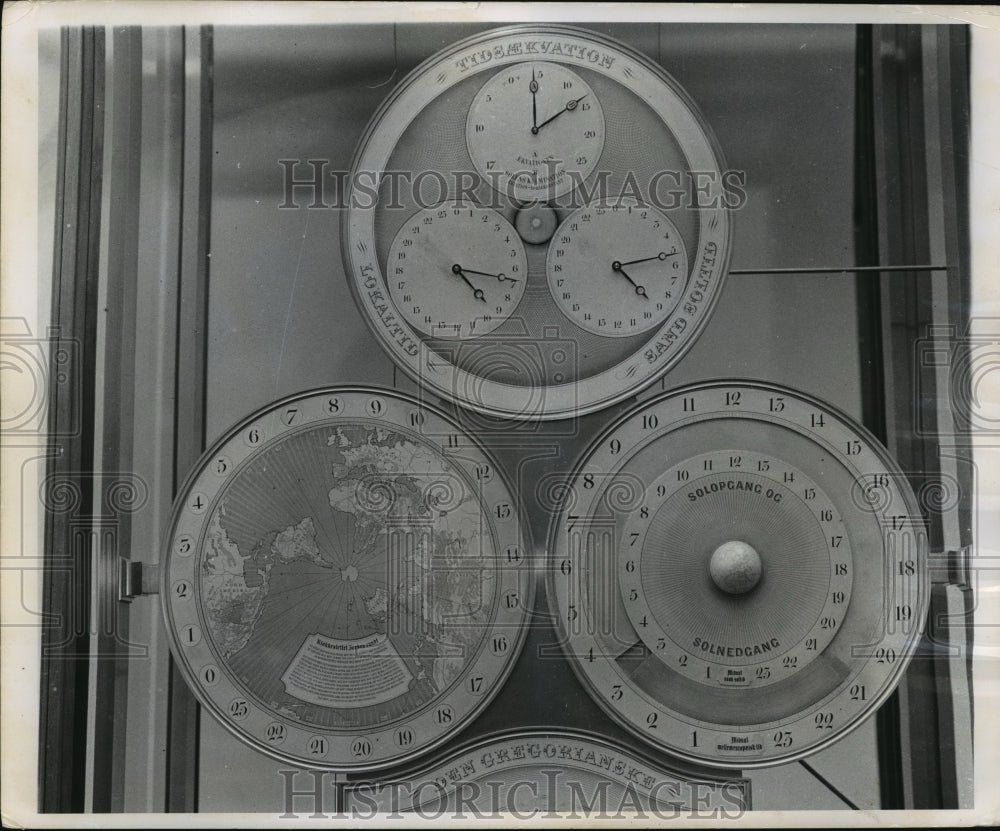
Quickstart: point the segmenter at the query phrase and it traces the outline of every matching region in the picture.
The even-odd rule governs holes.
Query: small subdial
[[[523,296],[527,274],[526,256],[521,240],[512,225],[496,211],[474,205],[450,203],[421,210],[408,219],[397,233],[390,248],[386,270],[389,293],[399,312],[410,325],[427,336],[438,338],[470,338],[490,333],[508,319]]]
[[[468,114],[466,133],[468,151],[477,170],[497,190],[519,200],[528,201],[562,195],[581,185],[596,167],[603,151],[605,138],[605,121],[601,105],[589,86],[578,74],[559,64],[547,62],[527,62],[505,68],[485,83],[474,98]]]
[[[680,299],[687,275],[687,255],[682,239],[675,225],[657,209],[633,201],[618,200],[590,204],[571,213],[556,231],[547,253],[546,272],[550,290],[558,306],[570,320],[591,333],[612,337],[628,337],[658,327],[674,309]]]
[[[645,505],[631,514],[625,524],[625,539],[630,541],[627,555],[618,562],[623,608],[651,655],[698,684],[726,687],[759,687],[779,682],[804,669],[828,648],[850,603],[852,551],[837,509],[821,487],[801,470],[774,458],[744,450],[725,449],[691,457],[668,469],[649,486]]]

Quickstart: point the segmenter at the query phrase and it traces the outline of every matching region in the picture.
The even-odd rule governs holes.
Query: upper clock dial
[[[474,99],[467,120],[466,139],[470,156],[479,173],[499,191],[522,201],[553,198],[568,192],[583,182],[597,166],[604,147],[605,131],[604,115],[599,101],[590,87],[577,73],[559,64],[548,62],[526,62],[503,69],[485,83]]]
[[[722,157],[707,125],[685,93],[660,65],[623,44],[589,31],[551,24],[492,29],[448,47],[418,66],[384,101],[362,137],[353,164],[341,238],[348,282],[372,331],[399,366],[427,392],[493,418],[525,420],[572,418],[625,401],[675,366],[707,325],[723,287],[730,257],[733,207]]]

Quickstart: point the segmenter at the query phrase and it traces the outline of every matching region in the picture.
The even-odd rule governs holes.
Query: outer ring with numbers
[[[162,546],[160,591],[170,647],[185,679],[203,707],[243,743],[283,761],[315,768],[346,771],[373,770],[407,761],[435,747],[468,725],[499,691],[520,650],[533,600],[534,580],[528,527],[521,522],[517,501],[501,469],[478,442],[441,411],[405,394],[383,388],[347,386],[314,390],[278,400],[235,425],[204,454],[179,492]],[[459,608],[440,606],[451,613],[451,628],[443,628],[441,615],[429,625],[442,641],[450,636],[457,645],[443,654],[461,655],[460,668],[442,676],[447,679],[407,710],[408,694],[422,678],[409,664],[415,655],[395,646],[409,668],[409,686],[395,699],[367,708],[321,704],[311,711],[329,714],[333,723],[322,723],[313,715],[304,718],[285,695],[278,707],[222,647],[219,623],[206,609],[208,562],[220,549],[210,525],[240,498],[245,512],[251,477],[274,474],[276,483],[257,502],[262,507],[281,502],[294,487],[296,468],[280,470],[281,453],[320,470],[328,461],[311,462],[294,442],[304,438],[335,436],[354,430],[394,437],[396,447],[414,447],[441,460],[441,474],[420,494],[431,515],[446,523],[463,504],[478,526],[478,540],[449,555],[436,542],[421,549],[419,586],[434,585],[418,601],[425,604],[454,585],[455,573],[467,571],[480,594]],[[318,547],[310,550],[316,576],[286,592],[293,613],[310,605],[326,579],[334,590],[362,578],[363,563],[345,565]],[[390,542],[383,546],[388,563],[378,575],[385,585],[386,630],[394,607],[404,604],[393,585]],[[318,623],[302,631],[330,636],[322,621],[333,621],[344,610],[331,600]],[[299,643],[283,644],[272,638],[270,648],[286,650],[278,665],[283,668]],[[309,508],[316,517],[309,530],[321,529],[324,492]],[[266,683],[289,691],[290,667]],[[386,492],[374,483],[361,499],[381,500]],[[242,575],[252,574],[250,551],[228,550],[245,557]],[[420,473],[405,467],[407,482],[421,484]],[[274,581],[278,554],[264,568]],[[353,725],[354,713],[367,713],[363,724]],[[263,550],[279,548],[273,533]],[[396,523],[409,527],[411,513]],[[263,662],[249,654],[247,666]],[[469,637],[453,637],[460,626]],[[353,554],[359,550],[357,526]],[[393,639],[392,631],[375,637]],[[288,527],[283,541],[293,540]],[[280,556],[290,556],[287,544]]]
[[[639,403],[593,441],[566,482],[561,506],[550,526],[547,590],[569,660],[592,696],[615,719],[652,746],[696,762],[732,768],[754,768],[787,762],[821,750],[861,724],[894,689],[918,642],[928,605],[927,534],[912,488],[885,449],[863,427],[829,404],[788,388],[743,381],[721,381],[682,388]]]

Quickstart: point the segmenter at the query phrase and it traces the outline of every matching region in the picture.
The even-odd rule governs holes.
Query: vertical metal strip
[[[86,194],[81,188],[78,214],[80,232],[86,234],[85,250],[79,249],[77,280],[83,280],[85,310],[84,362],[88,370],[81,411],[82,434],[89,461],[81,471],[81,479],[89,479],[89,501],[83,503],[89,512],[90,506],[101,503],[100,474],[100,450],[97,446],[98,377],[98,302],[101,279],[101,254],[105,112],[105,33],[103,27],[87,27],[84,34],[84,74],[83,95],[88,110],[82,114],[81,133],[85,138],[87,148],[81,155],[81,183],[86,182]],[[89,668],[101,659],[95,652],[97,632],[93,626],[100,614],[101,574],[98,565],[102,555],[96,515],[87,522],[89,546],[85,578],[81,573],[80,590],[88,592],[86,623],[88,645],[85,653]],[[89,672],[87,682],[88,711],[94,713],[97,721],[95,734],[100,732],[105,715],[98,689],[91,699]],[[85,802],[94,796],[93,792],[85,793]],[[92,750],[91,742],[88,735],[87,747]]]
[[[858,266],[878,266],[878,200],[874,135],[874,90],[872,26],[858,25],[856,39],[856,61],[854,157],[855,161],[853,206],[855,261]],[[857,299],[862,409],[863,424],[885,443],[886,437],[885,397],[884,392],[885,375],[882,351],[880,284],[866,273],[855,276],[855,290]]]
[[[212,102],[212,27],[184,29],[184,119],[181,200],[181,223],[177,336],[175,489],[194,465],[205,446],[205,413],[206,399],[209,243],[211,194]],[[171,666],[171,705],[170,758],[168,769],[167,809],[171,811],[197,811],[200,709],[175,664]]]
[[[138,257],[140,281],[164,287],[152,297],[157,309],[155,317],[160,325],[155,355],[159,390],[166,386],[172,392],[160,401],[170,411],[152,418],[170,433],[170,440],[164,442],[163,450],[171,455],[161,461],[158,452],[143,461],[154,471],[158,485],[172,492],[176,488],[177,442],[185,439],[177,429],[176,407],[178,346],[178,310],[183,168],[184,114],[184,49],[182,27],[147,27],[142,30],[142,119],[140,224]],[[165,672],[167,720],[163,733],[165,755],[164,810],[189,810],[186,795],[192,793],[193,768],[196,750],[197,711],[191,718],[190,693],[176,674],[168,657]],[[159,527],[152,529],[157,545],[169,512],[158,513]],[[157,619],[151,626],[160,627]]]
[[[953,26],[948,29],[948,49],[942,60],[940,70],[947,72],[950,82],[950,96],[952,115],[950,122],[950,139],[954,202],[959,208],[953,224],[949,224],[949,231],[953,236],[949,243],[949,250],[954,253],[956,266],[949,274],[949,308],[962,310],[964,315],[952,312],[957,317],[968,317],[971,306],[971,264],[969,162],[971,149],[970,124],[971,97],[970,82],[970,26]],[[973,686],[972,669],[975,597],[970,589],[972,577],[968,570],[967,553],[974,544],[972,533],[974,520],[973,503],[976,482],[961,478],[962,494],[957,509],[961,550],[955,553],[955,559],[965,559],[954,582],[963,587],[965,625],[965,689],[969,691],[968,732],[972,735],[974,723],[974,709],[971,698]],[[963,371],[956,368],[949,393],[965,401],[971,401],[971,374],[966,363]],[[973,777],[958,775],[961,808],[971,807]],[[968,350],[956,356],[956,361],[968,361]],[[954,381],[956,377],[964,379],[964,383]]]
[[[940,551],[957,552],[970,542],[970,525],[963,525],[963,516],[973,494],[972,468],[960,452],[949,451],[943,446],[968,445],[969,436],[956,409],[951,387],[956,376],[969,378],[960,363],[967,352],[955,347],[967,334],[968,295],[967,196],[961,197],[968,143],[961,141],[963,127],[967,127],[968,111],[965,107],[968,78],[961,60],[956,68],[950,55],[954,43],[962,51],[952,32],[968,32],[965,27],[926,27],[923,31],[923,64],[927,67],[924,106],[927,122],[927,164],[929,225],[928,244],[937,261],[956,264],[949,271],[931,276],[934,332],[953,359],[933,366],[934,400],[925,406],[933,409],[939,442],[925,443],[925,455],[935,456],[946,492],[965,494],[950,505],[946,499],[934,515],[934,524],[940,527]],[[949,616],[968,599],[964,576],[953,569],[939,581],[952,584],[933,587],[930,624],[933,641],[940,648],[957,649],[955,656],[935,663],[942,808],[972,807],[972,747],[971,743],[972,703],[969,693],[970,641],[962,627],[971,628],[971,609],[964,615]]]
[[[926,262],[917,227],[926,224],[926,183],[917,172],[922,161],[923,121],[922,101],[913,100],[923,78],[918,56],[914,57],[914,47],[919,48],[919,27],[889,26],[877,28],[880,34],[874,45],[879,66],[878,100],[882,129],[876,132],[882,162],[877,172],[883,217],[879,225],[880,254],[885,262]],[[922,470],[923,460],[916,442],[911,404],[915,388],[913,376],[913,342],[920,316],[916,298],[925,280],[909,273],[882,277],[881,284],[887,382],[885,391],[887,406],[892,413],[886,443],[905,471]],[[897,734],[901,760],[906,759],[897,772],[902,802],[881,807],[916,808],[931,807],[939,802],[929,780],[927,789],[918,786],[924,779],[933,780],[933,773],[923,770],[932,758],[926,751],[927,744],[936,742],[936,735],[931,737],[935,704],[932,681],[927,680],[927,661],[919,659],[912,664],[893,697],[896,706],[879,714],[886,736]],[[928,722],[922,729],[914,730],[910,714],[920,712]]]
[[[937,701],[937,749],[940,756],[939,778],[936,786],[940,793],[940,803],[938,807],[949,808],[958,808],[958,784],[955,774],[956,754],[963,751],[956,744],[956,724],[952,717],[954,701],[950,675],[952,667],[960,667],[961,663],[943,656],[934,664],[931,680],[934,685],[933,691]],[[949,609],[949,590],[955,587],[938,583],[931,587],[931,614],[929,622],[929,631],[932,641],[943,644],[952,642],[946,627],[940,629],[938,612],[946,613]],[[922,720],[926,724],[926,715]]]
[[[873,43],[877,196],[879,200],[878,237],[882,262],[929,262],[931,257],[953,263],[958,253],[949,241],[960,237],[963,211],[952,174],[956,154],[965,150],[953,141],[957,111],[951,110],[950,89],[955,83],[948,61],[940,54],[952,38],[951,27],[897,26],[877,28]],[[945,331],[967,313],[961,304],[961,278],[952,268],[947,275],[902,273],[882,278],[882,305],[886,371],[885,391],[889,418],[886,442],[905,470],[911,472],[915,489],[935,483],[943,473],[955,476],[957,468],[937,451],[940,440],[949,441],[954,435],[949,412],[942,410],[942,393],[948,406],[948,390],[918,366],[920,342],[932,331]],[[918,808],[957,807],[951,694],[942,695],[941,674],[949,675],[948,662],[926,660],[940,650],[941,630],[921,641],[918,654],[898,689],[904,804],[897,807]],[[932,550],[940,550],[960,536],[959,521],[949,521],[927,500],[923,500]],[[931,623],[948,605],[948,595],[937,585],[931,593]],[[884,708],[879,717],[887,745],[896,715]]]
[[[956,233],[949,233],[948,215],[961,211],[955,200],[953,168],[950,162],[951,136],[947,134],[947,125],[952,121],[952,109],[950,105],[949,72],[941,66],[942,53],[947,54],[948,38],[946,32],[928,26],[924,31],[923,62],[930,69],[925,73],[924,108],[926,115],[926,165],[928,184],[928,250],[934,262],[950,262],[958,259],[955,243]],[[942,322],[935,313],[933,333],[942,337],[945,345],[952,345],[958,330],[948,330],[956,323],[962,309],[949,305],[954,274],[950,270],[929,275],[932,309],[945,313]],[[956,435],[956,424],[949,391],[950,365],[943,362],[933,369],[933,386],[934,400],[925,405],[932,413],[942,443],[952,443]],[[941,538],[936,550],[957,550],[963,546],[959,525],[958,510],[938,511],[941,528]],[[958,461],[953,457],[936,455],[943,481],[959,482],[960,471]]]
[[[133,110],[129,130],[134,139],[123,150],[135,165],[137,179],[127,181],[135,195],[124,205],[136,227],[135,250],[122,250],[123,268],[131,262],[135,275],[136,338],[132,355],[122,356],[132,368],[133,429],[137,438],[131,448],[131,474],[150,484],[148,503],[131,517],[131,549],[148,562],[156,560],[171,506],[174,458],[174,375],[177,298],[176,252],[180,233],[177,214],[180,162],[179,141],[172,137],[179,130],[176,104],[179,73],[169,74],[167,57],[180,49],[171,50],[167,29],[130,27],[115,29],[115,56],[130,90],[128,94]],[[128,680],[128,709],[122,787],[126,812],[161,812],[166,804],[169,704],[169,655],[158,596],[147,596],[129,603],[129,639],[147,649],[148,659],[133,664]]]
[[[100,239],[103,138],[103,30],[64,29],[61,42],[60,122],[52,322],[62,338],[71,339],[79,354],[78,372],[60,384],[54,354],[51,358],[48,434],[53,437],[42,497],[46,504],[43,612],[51,622],[42,631],[41,728],[39,762],[39,809],[48,812],[82,811],[86,802],[86,767],[89,691],[90,551],[78,541],[88,537],[86,515],[93,500],[93,452],[96,309]]]
[[[932,239],[938,230],[932,223],[931,188],[937,184],[929,177],[928,162],[933,153],[933,138],[924,93],[934,68],[924,63],[924,40],[935,37],[936,27],[919,26],[897,30],[897,84],[901,93],[897,113],[899,137],[897,174],[901,185],[898,223],[884,243],[906,262],[928,262]],[[906,469],[915,473],[914,488],[939,478],[941,472],[936,441],[920,437],[913,403],[917,404],[928,430],[941,431],[932,389],[923,390],[917,377],[915,347],[938,319],[933,303],[932,281],[939,276],[923,273],[912,282],[900,283],[905,274],[887,280],[886,296],[891,307],[899,311],[894,318],[893,372],[903,381],[894,401],[900,433],[894,451]],[[952,742],[943,729],[942,714],[950,709],[949,700],[938,695],[937,675],[947,671],[947,661],[931,661],[918,656],[899,685],[903,734],[907,737],[906,783],[909,794],[906,808],[929,809],[949,807],[950,791],[947,782],[952,765],[945,758]],[[942,550],[943,533],[939,515],[931,513],[925,504],[931,550]],[[945,601],[945,593],[932,586],[929,619],[932,623]],[[921,657],[936,654],[933,626],[918,645]]]
[[[131,519],[128,494],[143,489],[131,474],[134,419],[135,336],[139,189],[139,149],[141,140],[141,62],[139,29],[117,30],[107,51],[108,72],[106,104],[107,126],[103,214],[107,231],[102,264],[104,284],[102,293],[103,369],[99,399],[101,403],[100,498],[95,509],[103,524],[94,593],[97,599],[94,665],[96,670],[93,765],[93,810],[98,812],[123,811],[129,657],[128,605],[118,602],[117,572],[119,557],[130,557]]]
[[[120,197],[111,202],[121,214],[116,218],[115,259],[123,289],[121,304],[122,327],[121,340],[127,346],[120,351],[119,359],[121,390],[126,391],[121,400],[120,469],[141,480],[135,473],[134,453],[135,413],[135,345],[137,336],[138,250],[139,227],[137,206],[140,198],[140,158],[136,151],[141,145],[141,31],[138,26],[114,30],[115,46],[116,118],[115,175],[119,178],[114,191]],[[128,720],[119,718],[112,764],[114,788],[112,792],[110,810],[125,811]],[[130,691],[129,660],[118,660],[115,669],[114,692],[116,713],[127,713]],[[123,647],[118,638],[126,637],[125,658],[133,656],[131,624],[127,605],[117,601],[117,583],[113,589],[119,617],[112,631],[118,651]],[[133,523],[130,512],[122,517],[123,527],[118,530],[116,554],[132,558]],[[143,647],[143,656],[149,661],[148,651]]]
[[[175,481],[181,482],[204,449],[207,357],[208,243],[211,185],[211,27],[186,27],[184,33],[184,120],[181,207],[180,289],[178,331],[177,402],[177,430],[178,440]]]
[[[46,621],[42,633],[39,764],[38,777],[39,811],[72,810],[71,779],[64,774],[60,761],[73,753],[64,725],[72,720],[74,713],[66,710],[66,697],[59,692],[66,689],[71,665],[52,656],[53,644],[63,639],[59,631],[65,628],[64,614],[69,588],[65,574],[55,571],[56,559],[65,559],[65,529],[52,512],[46,512],[44,530],[46,559],[43,577],[43,613]],[[65,233],[66,202],[75,189],[77,177],[67,178],[73,166],[69,164],[69,157],[77,143],[78,120],[71,117],[69,87],[78,84],[79,66],[79,36],[65,28],[61,32],[60,55],[59,112],[53,260],[53,298],[52,319],[55,326],[67,312],[63,298],[66,288],[63,276],[68,249],[74,245],[74,235]],[[60,406],[59,389],[51,385],[50,377],[48,431],[50,435],[61,436],[60,422],[67,410]],[[50,481],[66,461],[59,456],[65,448],[53,445],[46,468],[46,480]],[[61,546],[62,558],[57,553],[57,543]]]
[[[876,63],[877,40],[873,26],[861,25],[857,26],[855,113],[854,235],[856,262],[860,265],[879,265],[879,223],[884,221],[878,208],[885,203],[879,171],[884,165],[884,154],[875,136],[886,129],[876,105],[876,90],[882,84],[880,68]],[[883,353],[883,318],[880,283],[866,274],[856,277],[863,424],[883,442],[887,442],[888,422],[886,412],[886,401],[889,395]],[[878,753],[880,807],[884,809],[901,809],[904,804],[898,694],[893,693],[876,714],[876,730]]]

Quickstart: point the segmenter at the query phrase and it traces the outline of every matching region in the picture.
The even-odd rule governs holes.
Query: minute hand
[[[476,275],[496,278],[499,282],[506,282],[504,281],[515,283],[519,281],[515,278],[508,277],[503,273],[495,274],[478,271],[467,268],[463,268],[462,271],[467,274],[472,274]]]
[[[670,252],[660,252],[656,255],[619,263],[622,267],[637,264],[648,262],[654,260],[664,261],[667,257],[676,255],[678,251],[674,251]]]
[[[532,128],[531,132],[536,135],[539,130],[557,118],[565,112],[575,110],[578,105],[589,93],[587,93],[578,98],[569,101],[563,109],[557,112],[537,126]]]

